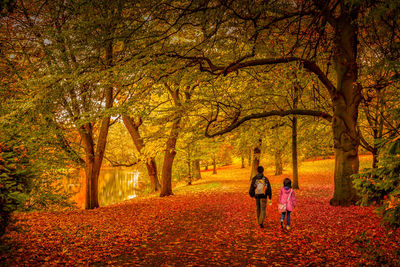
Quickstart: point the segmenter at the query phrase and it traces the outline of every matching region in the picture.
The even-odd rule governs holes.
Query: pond
[[[106,206],[115,203],[134,198],[139,195],[139,193],[143,191],[144,184],[140,181],[140,173],[138,169],[124,168],[105,168],[100,171],[99,180],[99,202],[100,206]],[[82,169],[79,173],[79,184],[75,185],[73,191],[77,192],[73,199],[80,208],[84,208],[85,200],[85,173]]]

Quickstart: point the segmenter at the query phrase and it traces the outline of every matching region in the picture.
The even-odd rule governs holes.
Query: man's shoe
[[[264,228],[263,224],[260,224],[260,228]]]

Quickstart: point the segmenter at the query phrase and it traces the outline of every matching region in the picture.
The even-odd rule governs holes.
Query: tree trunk
[[[336,53],[334,59],[337,77],[337,87],[332,97],[333,107],[333,115],[332,124],[334,140],[335,156],[335,162],[334,185],[335,183],[334,195],[330,202],[333,205],[348,206],[355,203],[358,198],[355,190],[352,184],[352,175],[358,173],[359,167],[358,149],[360,142],[360,137],[357,129],[358,109],[361,98],[361,90],[357,83],[358,68],[357,63],[357,25],[355,21],[356,15],[345,9],[336,21],[335,36]]]
[[[298,117],[294,116],[292,122],[292,158],[293,178],[293,185],[292,185],[294,189],[299,189],[298,174],[298,168],[297,141],[297,118]]]
[[[375,144],[372,152],[373,157],[372,164],[372,168],[377,168],[378,166],[378,148],[376,146]]]
[[[213,159],[213,174],[217,174],[216,165],[216,158],[214,154]]]
[[[85,174],[86,176],[86,190],[85,205],[85,209],[93,209],[99,207],[98,194],[98,175],[96,175],[97,171],[95,169],[94,159],[94,155],[93,154],[91,155],[87,155],[86,158]]]
[[[85,199],[85,209],[91,209],[95,208],[99,206],[98,199],[98,195],[96,194],[96,190],[95,186],[97,177],[94,175],[95,157],[95,151],[93,139],[92,126],[90,123],[83,125],[79,130],[79,134],[82,140],[83,145],[85,153],[85,172],[86,178],[85,176],[86,185],[85,192],[86,190]]]
[[[198,159],[197,159],[193,161],[193,176],[195,180],[197,180],[201,179],[200,161],[199,159]]]
[[[173,195],[172,190],[172,171],[173,163],[176,153],[176,149],[175,149],[178,136],[179,125],[180,123],[180,118],[178,118],[173,124],[171,129],[170,136],[167,142],[166,147],[164,158],[162,173],[162,178],[161,191],[160,196],[162,197],[166,196]]]
[[[190,155],[191,155],[190,146],[188,149],[188,158],[187,162],[188,172],[188,185],[191,185],[192,183],[192,177],[193,179],[192,170],[192,163]]]
[[[122,118],[123,122],[131,137],[139,154],[142,154],[142,150],[144,147],[144,143],[139,131],[139,128],[141,124],[141,121],[140,117],[137,123],[133,118],[123,114]],[[158,191],[161,186],[158,179],[157,166],[154,157],[149,157],[146,161],[146,166],[150,180],[152,188],[153,193],[154,192]]]
[[[82,139],[86,157],[85,164],[86,186],[86,190],[85,209],[93,209],[99,207],[98,194],[98,180],[103,158],[104,156],[106,141],[110,119],[111,118],[105,118],[102,122],[98,139],[96,150],[94,145],[93,138],[92,125],[89,123],[82,127],[79,131],[79,133]]]
[[[205,161],[205,170],[208,170],[208,161]]]
[[[250,167],[252,163],[252,151],[253,150],[249,149],[248,156],[248,166]]]
[[[191,163],[190,157],[188,161],[187,160],[188,174],[188,185],[191,185],[192,183],[192,175],[191,168],[192,170],[191,166],[192,162]]]
[[[250,179],[252,179],[257,173],[257,168],[258,168],[260,164],[261,150],[262,143],[262,139],[259,139],[257,145],[254,147],[253,152],[253,160],[251,166],[251,172]]]
[[[275,153],[275,175],[281,175],[283,172],[283,168],[282,155],[281,151],[277,150]]]
[[[146,165],[146,166],[150,180],[152,187],[153,192],[159,191],[159,190],[161,187],[158,177],[157,167],[156,162],[154,157],[151,157],[147,160]]]
[[[293,182],[292,187],[295,189],[299,189],[298,174],[298,157],[297,151],[298,153],[297,146],[297,117],[294,115],[292,119],[292,160],[293,178]],[[297,106],[299,98],[299,89],[296,85],[294,87],[293,110],[297,108]]]
[[[241,156],[241,168],[245,168],[245,161],[244,156]]]
[[[176,143],[178,138],[181,118],[178,114],[172,125],[170,135],[167,141],[163,165],[162,174],[162,180],[160,197],[168,196],[173,195],[172,190],[172,171],[173,163],[176,153]],[[168,90],[174,103],[175,107],[180,107],[181,103],[179,93],[179,88],[174,90],[167,84],[165,84],[166,89]]]

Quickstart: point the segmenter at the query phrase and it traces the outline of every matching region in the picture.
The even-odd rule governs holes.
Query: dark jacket
[[[272,194],[270,182],[269,182],[268,178],[265,177],[262,173],[258,173],[257,175],[252,178],[252,181],[250,186],[250,190],[254,190],[256,186],[255,183],[255,181],[262,178],[263,179],[265,179],[266,189],[266,190],[265,194],[257,194],[256,193],[255,198],[265,198],[269,197],[270,200],[272,198]]]

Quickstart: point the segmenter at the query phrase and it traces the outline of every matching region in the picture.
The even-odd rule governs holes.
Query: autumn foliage
[[[264,230],[259,228],[255,220],[255,202],[247,195],[249,169],[241,169],[235,165],[218,170],[217,176],[205,171],[202,179],[189,186],[176,187],[174,196],[164,198],[150,197],[134,199],[118,204],[91,210],[76,210],[65,212],[47,212],[18,214],[19,224],[27,231],[11,232],[6,236],[16,245],[13,250],[2,256],[1,260],[6,264],[31,266],[60,264],[73,265],[91,264],[134,265],[148,265],[159,266],[163,264],[184,266],[201,265],[276,265],[280,264],[307,265],[337,265],[378,264],[399,265],[400,239],[399,231],[388,230],[380,225],[380,220],[370,207],[334,207],[329,205],[329,200],[333,193],[332,159],[318,162],[304,162],[300,174],[300,189],[296,193],[298,200],[298,206],[292,215],[292,227],[290,231],[280,229],[277,202],[278,194],[283,178],[291,175],[272,176],[273,169],[268,169],[266,173],[271,182],[273,191],[273,205],[267,208],[267,217]]]

